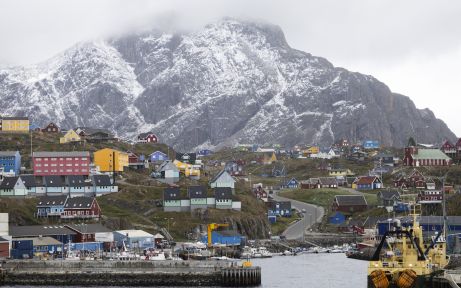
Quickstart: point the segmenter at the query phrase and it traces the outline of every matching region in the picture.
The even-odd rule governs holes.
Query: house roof
[[[29,120],[29,118],[27,117],[23,117],[16,116],[12,117],[0,117],[0,119],[5,120]]]
[[[36,180],[34,175],[21,175],[20,177],[26,187],[37,187],[37,185]]]
[[[33,157],[89,157],[90,155],[88,151],[73,151],[69,152],[33,152]]]
[[[134,238],[135,237],[153,237],[155,236],[151,234],[142,230],[119,230],[114,232],[130,237]]]
[[[232,176],[225,170],[223,168],[210,182],[210,183],[214,183],[215,182],[219,179],[222,178],[228,181],[236,182]]]
[[[70,175],[68,176],[67,177],[67,182],[70,187],[84,187],[86,183],[85,184],[85,179],[83,175]]]
[[[335,197],[335,201],[338,205],[339,206],[358,206],[367,205],[367,202],[364,196],[360,195],[336,195]]]
[[[1,243],[6,242],[7,242],[11,241],[0,236],[0,242],[3,242]]]
[[[232,189],[228,187],[218,187],[214,188],[215,199],[232,199]]]
[[[92,224],[88,224],[83,223],[79,224],[74,224],[64,225],[68,228],[81,234],[87,234],[102,233],[111,232],[113,231],[99,223]]]
[[[400,197],[400,193],[399,192],[395,190],[390,190],[392,191],[380,191],[378,194],[381,199],[387,200],[391,200],[393,198],[398,198]]]
[[[90,209],[92,204],[95,199],[92,197],[74,197],[68,199],[64,207],[66,209]]]
[[[324,185],[336,185],[338,184],[336,178],[332,177],[320,177],[319,179],[321,184]]]
[[[180,190],[179,187],[167,187],[169,188],[165,188],[164,191],[163,196],[164,194],[164,200],[180,200],[181,198]]]
[[[107,175],[93,175],[93,183],[97,186],[112,186],[112,184],[109,176]]]
[[[175,164],[171,161],[170,160],[166,160],[157,168],[157,172],[161,172],[169,170],[173,170],[174,171],[179,172],[179,170]]]
[[[362,176],[361,178],[360,176],[356,182],[357,185],[370,185],[376,181],[380,179],[375,176]]]
[[[206,198],[207,196],[207,191],[206,187],[202,186],[189,186],[188,189],[188,194],[190,198]]]
[[[68,195],[62,195],[60,196],[43,196],[39,198],[36,206],[39,207],[59,206],[64,206],[65,203],[68,197],[66,196]]]
[[[103,133],[109,135],[111,135],[110,131],[109,131],[105,129],[98,128],[86,127],[78,127],[73,130],[76,131],[78,129],[82,131],[86,136],[98,133]]]
[[[0,189],[14,189],[15,186],[17,182],[19,177],[18,176],[15,176],[11,177],[4,177],[3,180],[0,185]]]
[[[161,154],[167,156],[166,153],[165,153],[161,151],[157,151],[159,150],[155,151],[152,153],[148,155],[150,156],[156,154]]]
[[[147,133],[142,133],[138,135],[138,138],[145,138],[149,136],[150,135],[155,135],[153,136],[157,137],[155,133],[151,132],[145,132]]]
[[[65,235],[75,235],[77,233],[62,225],[34,225],[32,226],[10,226],[10,235],[13,237],[29,237],[38,236],[42,235],[42,236]]]
[[[418,149],[418,150],[417,154],[412,154],[413,159],[416,160],[424,159],[435,160],[451,160],[451,158],[449,157],[439,149]]]
[[[192,161],[196,160],[196,155],[197,157],[196,153],[183,153],[177,152],[176,155],[176,159],[180,161],[183,159],[183,156],[189,156],[189,160],[193,160]]]
[[[17,151],[0,151],[0,157],[10,157],[14,156],[12,157],[17,156],[15,155],[20,152]]]
[[[53,175],[49,175],[51,176],[45,176],[43,177],[44,181],[46,187],[62,187],[64,186],[64,182],[61,176]]]
[[[63,243],[59,241],[54,238],[45,236],[46,237],[32,237],[16,238],[13,240],[21,240],[19,241],[28,240],[32,240],[33,244],[33,246],[41,246],[58,245],[62,245]]]

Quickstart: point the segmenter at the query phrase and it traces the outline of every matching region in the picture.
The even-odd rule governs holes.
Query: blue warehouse
[[[21,163],[21,156],[19,152],[20,151],[0,151],[0,172],[14,173],[15,176],[19,175]]]

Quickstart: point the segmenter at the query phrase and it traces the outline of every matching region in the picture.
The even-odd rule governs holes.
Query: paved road
[[[286,229],[282,234],[289,240],[299,240],[303,238],[303,234],[307,228],[311,227],[315,222],[320,222],[323,217],[324,213],[323,207],[321,207],[306,203],[290,199],[276,195],[273,195],[274,200],[279,201],[289,201],[292,203],[292,207],[300,211],[305,208],[305,211],[303,219],[293,224]]]

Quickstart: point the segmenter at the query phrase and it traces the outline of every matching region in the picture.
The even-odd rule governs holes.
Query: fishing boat
[[[417,219],[418,215],[413,214],[413,222],[411,226],[404,228],[398,219],[394,220],[393,226],[392,230],[386,232],[382,238],[369,264],[368,271],[368,288],[417,288],[430,287],[431,278],[443,269],[448,263],[448,258],[446,254],[446,245],[445,238],[442,230],[436,235],[431,237],[425,243],[422,228]]]

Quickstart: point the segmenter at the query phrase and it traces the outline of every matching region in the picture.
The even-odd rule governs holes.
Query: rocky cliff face
[[[345,138],[355,141],[369,139],[380,140],[384,145],[403,146],[410,135],[422,142],[432,143],[456,137],[430,110],[419,110],[408,97],[392,93],[387,86],[370,76],[351,72],[334,66],[326,60],[289,47],[280,28],[269,24],[226,19],[207,26],[198,32],[173,34],[155,31],[102,41],[79,44],[48,61],[32,67],[18,67],[0,70],[0,114],[28,115],[39,125],[53,120],[63,127],[88,126],[109,128],[121,137],[133,138],[140,132],[154,131],[162,140],[180,150],[187,150],[199,146],[231,145],[237,143],[277,143],[287,145],[302,143],[329,144],[336,139]]]

